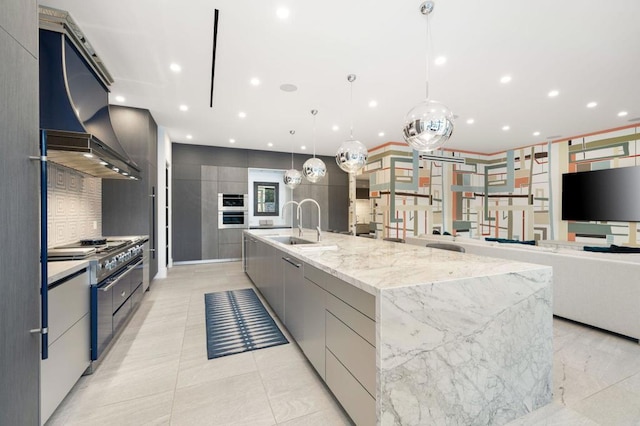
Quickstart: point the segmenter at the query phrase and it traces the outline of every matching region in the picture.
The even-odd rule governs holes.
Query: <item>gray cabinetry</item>
[[[313,266],[250,235],[244,234],[244,254],[245,270],[276,314],[282,321],[307,358],[357,425],[372,425],[376,423],[376,368],[375,297]]]
[[[294,339],[299,343],[303,341],[304,337],[304,313],[305,309],[304,290],[304,278],[302,262],[291,256],[280,253],[282,256],[280,262],[283,270],[284,286],[284,304],[285,312],[284,323]]]
[[[327,292],[311,281],[306,278],[302,282],[304,289],[303,295],[304,327],[303,336],[302,340],[298,342],[306,356],[321,377],[325,380],[325,308]]]
[[[29,156],[38,156],[38,23],[37,2],[33,0],[3,0],[0,21],[0,50],[2,58],[0,62],[0,96],[0,178],[3,183],[0,187],[0,240],[3,244],[2,256],[0,256],[0,287],[2,291],[0,302],[0,420],[1,425],[34,425],[39,423],[39,347],[40,335],[28,333],[30,329],[39,328],[39,315],[38,202],[38,179],[39,163],[29,160]]]
[[[103,234],[108,235],[148,235],[150,255],[149,262],[149,273],[151,281],[156,274],[158,269],[156,252],[157,202],[157,126],[149,110],[111,105],[109,109],[114,129],[124,149],[141,169],[141,180],[137,181],[115,180],[102,180],[102,208]]]

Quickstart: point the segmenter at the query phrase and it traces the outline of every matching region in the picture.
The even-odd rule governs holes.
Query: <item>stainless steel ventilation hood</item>
[[[123,149],[111,124],[108,101],[109,85],[114,81],[106,68],[76,24],[66,11],[39,6],[40,18],[40,127],[47,133],[47,157],[51,161],[95,177],[115,179],[140,179],[141,170]]]

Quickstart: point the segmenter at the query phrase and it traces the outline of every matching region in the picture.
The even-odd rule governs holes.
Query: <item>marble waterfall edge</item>
[[[377,393],[378,422],[382,425],[464,424],[469,425],[505,424],[552,401],[552,270],[548,266],[531,270],[413,286],[380,290],[377,299],[377,365],[379,378]]]

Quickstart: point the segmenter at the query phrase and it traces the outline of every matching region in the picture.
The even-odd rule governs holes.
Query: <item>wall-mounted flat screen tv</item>
[[[562,220],[589,221],[597,221],[640,222],[640,166],[562,174]]]

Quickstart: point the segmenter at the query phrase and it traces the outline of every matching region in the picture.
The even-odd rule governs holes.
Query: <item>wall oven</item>
[[[248,228],[248,211],[218,211],[218,229]]]
[[[219,193],[218,196],[218,211],[248,211],[248,194],[242,194]]]

